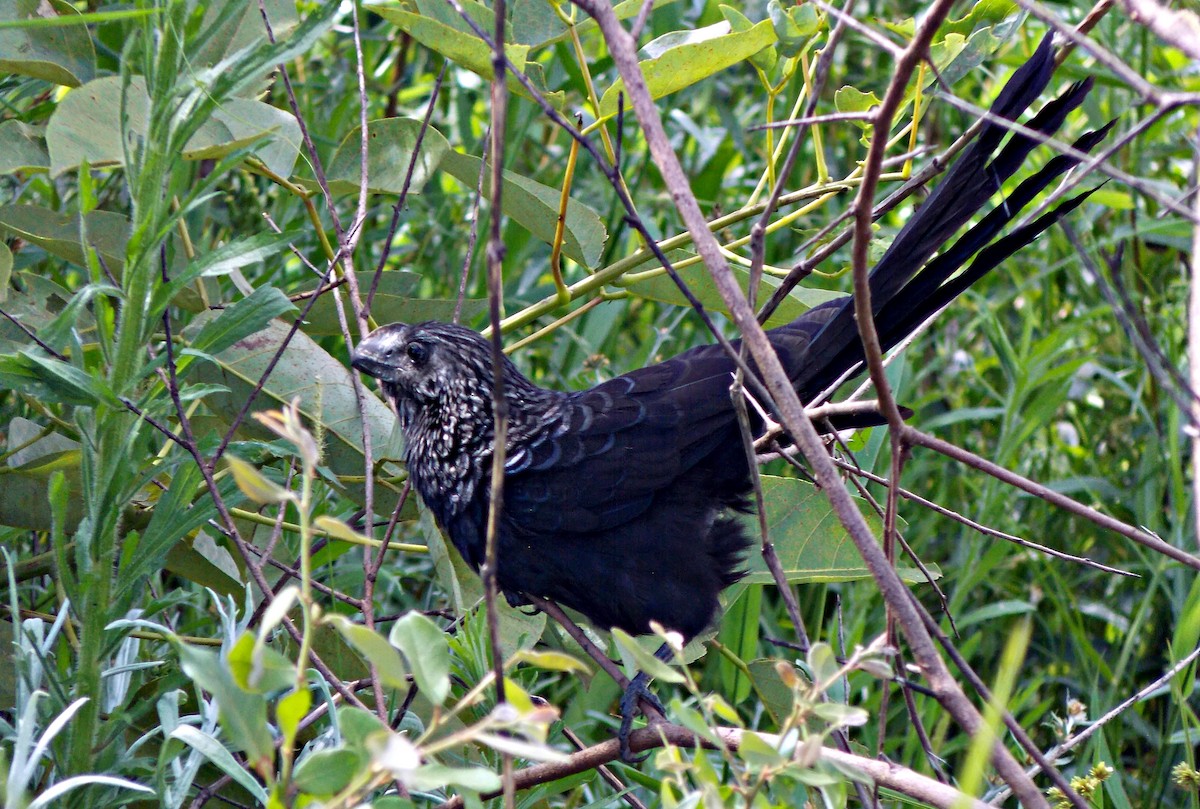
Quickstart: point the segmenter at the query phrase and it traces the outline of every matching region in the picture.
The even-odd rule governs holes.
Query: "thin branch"
[[[879,785],[943,809],[954,807],[968,807],[972,809],[988,809],[987,804],[935,780],[894,764],[823,747],[820,751],[820,760],[856,770]],[[619,742],[613,738],[573,754],[564,760],[535,765],[515,772],[514,780],[518,789],[525,789],[592,769],[617,759],[619,752]],[[656,727],[636,730],[630,735],[630,747],[636,752],[660,748],[668,744],[683,748],[716,748],[713,744],[679,725],[663,724]],[[712,729],[728,749],[737,750],[746,731],[738,728],[719,727]],[[435,809],[462,809],[464,802],[460,795],[438,805]],[[778,747],[781,741],[779,737],[768,734],[755,733],[766,744]],[[484,800],[495,796],[484,793]]]

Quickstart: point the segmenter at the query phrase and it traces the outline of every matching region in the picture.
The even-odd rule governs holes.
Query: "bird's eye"
[[[407,355],[415,364],[420,365],[424,363],[428,358],[429,350],[425,344],[418,342],[412,342],[407,345],[406,350]]]

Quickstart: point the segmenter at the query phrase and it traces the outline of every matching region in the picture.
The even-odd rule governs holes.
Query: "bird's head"
[[[351,363],[355,369],[381,380],[387,393],[402,410],[406,404],[421,407],[438,404],[472,405],[487,406],[490,402],[492,379],[491,347],[487,340],[472,330],[452,324],[430,321],[416,324],[396,323],[379,328],[366,337],[352,352]]]

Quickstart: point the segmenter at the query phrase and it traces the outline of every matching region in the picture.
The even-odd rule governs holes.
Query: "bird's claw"
[[[645,700],[651,708],[661,714],[666,714],[660,701],[648,687],[649,677],[643,673],[639,673],[630,683],[620,699],[621,722],[618,733],[621,761],[630,764],[637,764],[648,759],[649,753],[635,757],[630,746],[630,737],[634,717],[639,710],[639,702]]]

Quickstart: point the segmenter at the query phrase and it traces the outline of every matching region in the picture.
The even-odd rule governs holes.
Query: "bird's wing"
[[[719,344],[696,347],[665,362],[625,374],[591,389],[568,395],[528,440],[515,441],[506,462],[505,513],[520,529],[540,531],[593,531],[614,528],[642,514],[658,493],[701,464],[712,474],[698,483],[722,492],[737,491],[744,483],[748,471],[729,391],[736,365]],[[825,305],[768,334],[790,376],[802,365],[808,342],[835,309]]]
[[[643,513],[657,493],[727,443],[737,421],[728,394],[735,363],[721,351],[705,347],[566,396],[529,440],[516,442],[506,462],[505,515],[521,529],[532,531],[597,531],[615,527]]]

